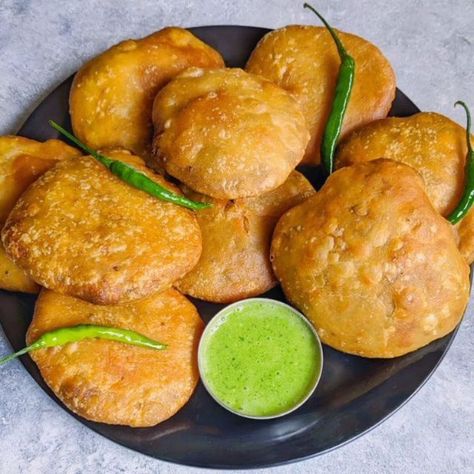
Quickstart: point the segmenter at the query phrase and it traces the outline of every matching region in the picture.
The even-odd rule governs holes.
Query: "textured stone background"
[[[88,59],[119,40],[129,37],[139,37],[167,25],[193,26],[215,24],[234,24],[276,27],[291,23],[313,22],[313,18],[301,8],[302,1],[274,0],[69,0],[0,0],[0,134],[14,132],[44,96]],[[278,474],[311,472],[344,473],[415,473],[474,472],[474,325],[472,304],[448,355],[434,376],[412,401],[382,425],[362,438],[327,455],[297,464],[265,471]],[[461,110],[453,110],[452,103],[461,97],[474,107],[474,4],[473,0],[319,0],[314,2],[334,25],[365,37],[379,45],[395,67],[399,86],[421,109],[441,112],[465,123]],[[0,398],[0,474],[29,473],[183,473],[191,470],[153,460],[116,445],[89,431],[56,406],[36,385],[17,361],[1,369]],[[0,329],[0,354],[11,350]]]

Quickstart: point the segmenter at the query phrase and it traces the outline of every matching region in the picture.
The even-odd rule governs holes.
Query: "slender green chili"
[[[355,72],[355,60],[349,55],[337,34],[321,14],[316,11],[310,4],[304,2],[304,8],[308,8],[319,17],[331,35],[336,45],[341,62],[339,68],[337,81],[330,113],[325,128],[321,148],[322,162],[328,174],[333,173],[335,152],[342,128],[344,116],[348,106],[354,80]]]
[[[76,325],[78,326],[61,328],[45,333],[32,344],[13,354],[0,358],[0,365],[5,363],[29,352],[40,349],[64,345],[73,342],[95,338],[116,341],[132,345],[158,350],[162,350],[168,347],[164,344],[160,343],[134,331],[120,328],[91,325]]]
[[[193,201],[183,196],[176,194],[162,186],[148,177],[147,175],[128,164],[118,160],[114,160],[100,153],[84,144],[78,139],[55,122],[49,119],[49,124],[56,130],[92,156],[98,161],[108,168],[111,172],[125,182],[136,188],[162,200],[173,203],[192,210],[199,210],[210,207],[211,203],[206,203]]]
[[[463,219],[470,209],[474,202],[474,153],[471,141],[471,117],[469,109],[463,101],[457,101],[454,105],[459,105],[463,107],[466,113],[466,118],[467,122],[466,127],[466,138],[468,151],[465,166],[465,186],[463,195],[457,206],[448,217],[448,219],[452,224],[456,224],[462,219]]]

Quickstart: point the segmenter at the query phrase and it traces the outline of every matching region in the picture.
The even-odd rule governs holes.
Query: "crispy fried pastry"
[[[225,303],[262,294],[275,286],[277,282],[272,270],[269,258],[270,245],[272,233],[278,218],[287,210],[314,194],[314,189],[302,174],[293,171],[283,185],[272,191],[257,197],[239,199],[231,201],[212,199],[213,204],[211,208],[197,212],[197,218],[202,232],[203,250],[199,263],[176,285],[179,290],[197,298],[212,302]],[[211,199],[188,190],[187,193],[191,198],[207,201]]]
[[[22,196],[12,211],[2,232],[2,239],[9,257],[28,272],[31,277],[44,287],[98,304],[117,304],[141,298],[166,288],[193,268],[201,254],[201,238],[199,226],[193,213],[187,209],[158,199],[128,185],[91,157],[81,157],[60,163],[40,177]],[[145,168],[142,159],[122,151],[109,151],[108,156],[130,163],[164,186],[178,192],[172,185]]]
[[[311,139],[306,149],[304,163],[313,164],[320,164],[320,148],[325,125],[333,99],[340,61],[335,44],[325,27],[291,25],[273,31],[264,36],[257,45],[246,66],[247,71],[263,76],[291,93],[299,103],[306,119],[311,135]],[[395,75],[390,64],[378,48],[366,40],[354,35],[337,31],[338,35],[351,56],[355,59],[356,67],[355,79],[348,108],[344,120],[342,135],[346,134],[358,126],[386,116],[395,97],[396,85]]]
[[[81,156],[79,151],[58,140],[49,140],[43,143],[17,136],[0,136],[0,229],[5,222],[9,213],[14,206],[19,197],[31,183],[37,179],[40,175],[53,166],[60,160]],[[34,293],[38,291],[38,285],[20,268],[11,261],[6,255],[2,244],[0,242],[0,287],[7,290]]]
[[[167,172],[195,191],[220,199],[232,199],[258,195],[273,190],[282,184],[302,158],[309,136],[304,119],[295,100],[284,90],[264,79],[237,69],[208,69],[191,68],[182,73],[161,90],[154,101],[153,120],[155,127],[154,150],[157,162],[163,165]]]
[[[323,342],[339,350],[366,357],[385,358],[399,356],[415,350],[451,332],[460,321],[469,298],[469,268],[457,248],[452,228],[433,207],[424,190],[422,179],[412,168],[392,160],[378,160],[345,167],[335,172],[317,194],[284,214],[277,225],[272,243],[273,267],[286,295],[315,325]]]
[[[79,299],[47,290],[42,291],[37,302],[33,319],[27,335],[27,342],[31,343],[44,333],[62,327],[90,324],[130,329],[169,346],[164,350],[158,351],[113,341],[91,339],[52,348],[39,350],[31,353],[45,381],[55,394],[70,410],[87,419],[98,422],[143,427],[153,426],[171,417],[189,400],[199,379],[196,356],[197,345],[204,325],[195,308],[185,297],[175,290],[171,289],[138,301],[121,305],[97,306]]]
[[[191,66],[208,67],[223,67],[224,63],[219,53],[201,41],[188,31],[180,28],[169,27],[141,39],[124,41],[112,47],[90,61],[78,71],[75,77],[70,94],[70,109],[73,129],[77,137],[93,148],[123,147],[141,156],[147,156],[150,148],[153,130],[151,120],[152,103],[156,94],[170,79],[183,70]]]

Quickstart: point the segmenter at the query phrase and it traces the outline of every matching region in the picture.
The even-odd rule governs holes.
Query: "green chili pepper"
[[[206,203],[193,201],[183,196],[176,194],[162,186],[148,177],[147,175],[128,164],[118,160],[114,160],[100,153],[84,144],[78,139],[55,122],[49,119],[49,123],[53,128],[66,137],[109,169],[115,175],[125,182],[136,188],[162,200],[173,203],[192,210],[198,210],[210,207],[211,203]]]
[[[459,203],[452,213],[448,216],[448,220],[453,224],[457,223],[462,219],[463,219],[470,209],[474,202],[474,153],[471,142],[471,117],[470,112],[466,104],[462,101],[457,101],[454,105],[459,105],[463,107],[466,113],[467,124],[466,125],[466,136],[468,152],[467,154],[465,166],[465,186],[463,195]]]
[[[91,325],[77,325],[79,326],[61,328],[45,333],[32,344],[13,354],[0,358],[0,365],[5,363],[29,352],[40,349],[64,345],[69,343],[76,342],[86,339],[93,339],[95,338],[115,341],[137,346],[158,350],[162,350],[168,347],[164,344],[160,343],[134,331],[125,329],[111,327]]]
[[[348,106],[354,80],[355,72],[355,61],[347,52],[343,44],[333,29],[323,17],[309,3],[304,3],[304,7],[309,9],[315,13],[323,23],[331,35],[336,45],[341,61],[332,106],[325,128],[323,138],[321,145],[321,155],[323,164],[328,174],[333,173],[335,151],[342,128],[344,116]]]

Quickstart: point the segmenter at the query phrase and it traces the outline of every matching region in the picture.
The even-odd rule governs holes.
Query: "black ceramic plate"
[[[200,384],[188,404],[172,418],[154,428],[138,429],[94,423],[74,416],[91,429],[124,446],[159,459],[187,465],[218,468],[253,468],[280,464],[303,459],[329,451],[357,437],[385,419],[407,401],[425,382],[444,356],[454,336],[451,334],[410,355],[390,360],[370,360],[344,354],[324,346],[325,366],[320,384],[311,399],[298,410],[282,418],[265,421],[246,419],[231,414],[215,403]],[[269,30],[253,27],[223,26],[191,28],[192,32],[221,52],[229,66],[243,66],[254,45]],[[69,126],[68,97],[71,79],[68,79],[49,95],[28,119],[19,132],[23,136],[41,140],[57,136],[47,123],[47,119],[53,119],[65,126]],[[0,295],[0,322],[15,351],[23,347],[27,327],[31,319],[35,297],[2,291]],[[390,115],[404,116],[416,113],[419,109],[399,90]],[[45,384],[30,358],[24,357],[22,362],[36,381],[53,399],[57,400]],[[223,306],[195,301],[203,319],[207,321]],[[320,183],[320,172],[314,170],[303,170],[315,185]],[[280,300],[284,299],[280,289],[274,289],[266,295]]]

